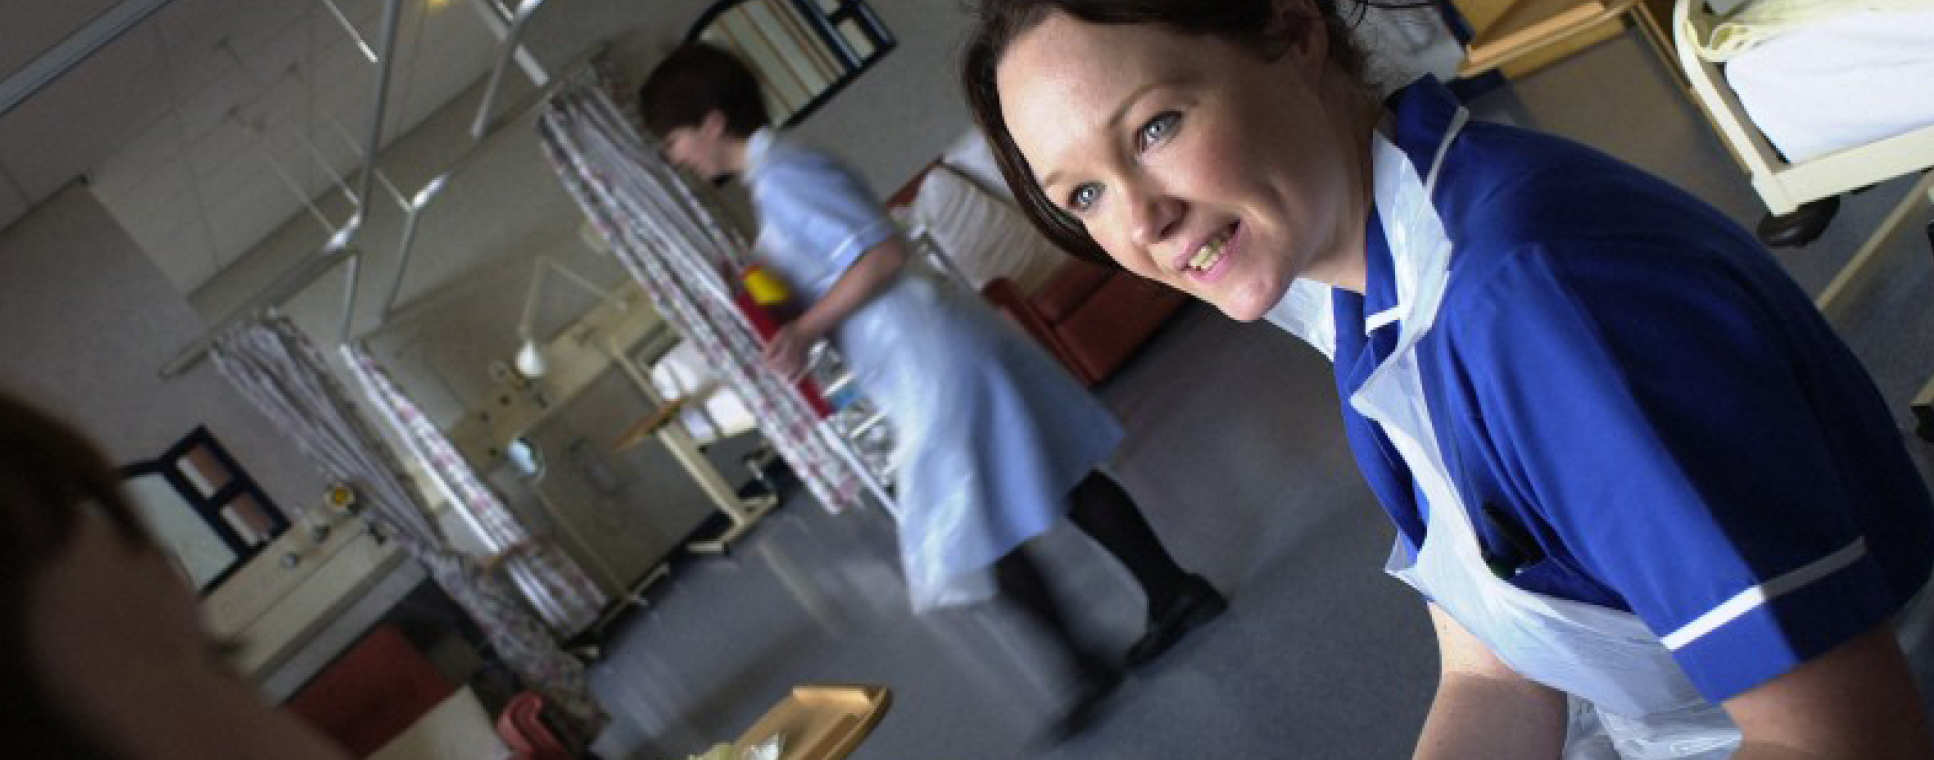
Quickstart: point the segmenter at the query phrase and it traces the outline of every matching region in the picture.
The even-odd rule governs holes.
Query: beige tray
[[[791,696],[777,704],[739,738],[733,745],[736,752],[761,744],[777,733],[784,737],[780,760],[841,760],[855,750],[884,716],[891,704],[891,691],[883,686],[849,685],[801,685],[793,688]]]

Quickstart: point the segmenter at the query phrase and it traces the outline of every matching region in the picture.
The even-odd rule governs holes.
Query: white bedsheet
[[[1780,35],[1734,57],[1725,67],[1726,78],[1756,127],[1788,158],[1796,163],[1934,124],[1934,11],[1907,12],[1864,12],[1841,16]]]
[[[680,421],[696,444],[703,445],[752,430],[757,426],[757,421],[741,398],[728,387],[716,387],[720,380],[695,343],[681,341],[650,367],[650,378],[658,393],[668,401],[711,390],[701,403],[681,410]]]

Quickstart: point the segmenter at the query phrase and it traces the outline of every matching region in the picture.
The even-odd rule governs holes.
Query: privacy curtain
[[[620,109],[595,75],[585,74],[582,81],[553,97],[538,123],[542,142],[563,184],[611,246],[613,252],[649,295],[661,315],[699,349],[721,379],[751,408],[762,432],[824,507],[836,513],[860,502],[863,485],[859,472],[816,431],[818,417],[790,384],[764,367],[759,339],[733,299],[726,273],[735,271],[746,246],[642,137],[633,113]]]
[[[576,563],[552,542],[534,537],[461,456],[453,445],[361,346],[344,345],[341,354],[361,386],[366,399],[409,449],[409,454],[424,465],[434,487],[483,540],[487,550],[502,558],[502,566],[511,581],[551,627],[565,638],[577,634],[595,622],[608,598]]]
[[[314,346],[287,317],[271,316],[258,321],[241,323],[218,337],[210,351],[215,364],[237,389],[297,443],[330,481],[348,483],[366,506],[363,514],[428,570],[430,576],[479,626],[500,658],[529,686],[592,733],[602,726],[606,716],[590,694],[583,664],[560,649],[551,630],[522,606],[515,591],[499,577],[479,572],[466,556],[452,550],[388,446],[360,417],[350,397],[330,373]]]

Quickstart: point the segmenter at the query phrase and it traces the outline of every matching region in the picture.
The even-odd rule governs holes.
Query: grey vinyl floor
[[[1227,590],[1230,612],[1127,683],[1092,731],[1054,748],[1031,742],[1067,695],[1068,684],[1052,648],[1002,606],[918,617],[908,613],[887,519],[876,512],[831,516],[802,496],[775,514],[730,556],[687,563],[612,635],[591,681],[615,720],[595,746],[608,760],[679,758],[735,736],[797,682],[887,683],[896,692],[892,711],[854,757],[864,760],[931,758],[1407,758],[1434,689],[1435,649],[1424,608],[1411,592],[1379,571],[1394,535],[1353,466],[1343,439],[1329,368],[1318,355],[1268,326],[1233,324],[1207,308],[1190,307],[1101,392],[1131,432],[1113,467],[1180,561]],[[1472,105],[1478,117],[1512,122],[1578,139],[1676,182],[1749,226],[1762,213],[1756,197],[1699,116],[1637,37],[1627,35],[1487,95]],[[1907,427],[1906,403],[1934,368],[1934,317],[1927,241],[1917,227],[1890,255],[1895,262],[1843,328]],[[1051,572],[1086,636],[1112,647],[1124,647],[1138,631],[1144,604],[1125,571],[1069,527],[1044,537]],[[1905,190],[1897,180],[1852,197],[1824,239],[1779,257],[1803,285],[1819,290]]]

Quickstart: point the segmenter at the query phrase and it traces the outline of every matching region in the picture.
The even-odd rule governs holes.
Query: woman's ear
[[[1298,69],[1311,74],[1318,73],[1327,62],[1329,41],[1324,12],[1318,5],[1318,0],[1273,0],[1271,26],[1265,37],[1274,42],[1275,53],[1295,64]]]
[[[707,112],[700,122],[698,133],[709,142],[714,142],[726,135],[727,121],[724,115],[721,111],[715,109]]]

